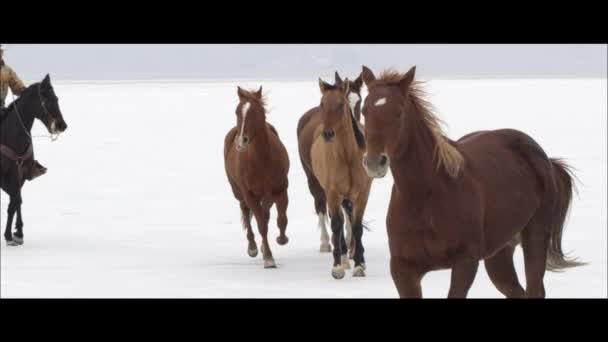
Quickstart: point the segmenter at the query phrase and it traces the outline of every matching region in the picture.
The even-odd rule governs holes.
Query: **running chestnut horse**
[[[394,182],[387,218],[391,274],[400,297],[422,297],[421,279],[427,272],[442,269],[451,269],[451,282],[448,297],[466,297],[475,277],[480,259],[484,261],[489,277],[498,290],[507,297],[546,297],[543,279],[546,270],[556,270],[584,264],[567,258],[561,248],[564,224],[571,202],[573,186],[571,170],[567,164],[558,159],[549,158],[536,141],[520,131],[509,129],[475,132],[465,136],[456,142],[449,140],[443,133],[430,103],[426,100],[419,82],[414,81],[415,66],[405,74],[386,70],[378,79],[368,67],[363,67],[362,77],[369,91],[364,103],[362,113],[365,119],[367,145],[363,163],[369,176],[375,178],[384,177],[390,167]],[[526,290],[520,285],[513,263],[514,247],[521,242],[525,262]]]
[[[277,242],[280,246],[288,243],[288,239],[285,233],[288,221],[286,213],[288,205],[288,181],[289,161],[287,152],[274,127],[266,122],[265,100],[262,95],[262,87],[257,91],[247,91],[238,87],[238,94],[239,102],[236,108],[237,125],[229,131],[225,138],[224,153],[226,173],[234,195],[240,204],[243,227],[247,232],[248,246],[248,253],[250,257],[256,257],[258,253],[257,247],[251,225],[251,213],[255,216],[259,231],[262,237],[262,251],[264,263],[264,268],[277,268],[267,239],[268,226],[271,205],[276,204],[278,215],[277,222],[280,232]]]
[[[58,134],[63,132],[67,129],[67,125],[63,118],[49,75],[46,75],[42,82],[35,83],[26,88],[19,98],[6,108],[3,115],[0,119],[0,188],[10,196],[4,237],[10,247],[24,244],[23,222],[21,212],[22,196],[21,190],[33,166],[34,160],[33,144],[30,132],[35,119],[40,120],[45,126],[50,134]],[[15,214],[17,214],[16,225],[16,232],[12,234],[12,224]]]
[[[320,252],[331,252],[331,247],[329,241],[329,237],[326,226],[327,218],[327,207],[325,193],[319,182],[313,173],[312,165],[311,152],[312,145],[315,135],[316,130],[322,123],[323,118],[320,106],[316,106],[305,113],[299,120],[297,130],[299,153],[301,162],[307,178],[310,192],[313,197],[315,210],[318,216],[318,225],[321,230],[321,241]],[[356,122],[360,122],[362,80],[360,75],[355,81],[347,81],[349,89],[349,104],[351,112],[354,113]],[[352,226],[348,219],[346,225],[346,245],[349,251],[349,257],[352,258],[354,250],[354,242],[352,239]],[[344,82],[336,71],[335,76],[335,85],[342,87]]]
[[[347,244],[342,231],[346,219],[347,227],[352,224],[352,246],[354,263],[353,276],[361,277],[365,275],[364,248],[362,242],[363,225],[362,221],[366,206],[372,181],[366,174],[361,162],[365,147],[365,141],[360,123],[356,120],[354,110],[360,99],[359,91],[362,79],[354,82],[355,86],[351,93],[351,81],[342,81],[336,73],[336,85],[331,85],[319,79],[319,84],[322,96],[320,106],[305,114],[298,127],[298,133],[300,157],[308,179],[310,190],[313,195],[322,231],[321,251],[329,251],[328,237],[324,228],[326,205],[331,219],[333,254],[334,261],[331,273],[335,279],[342,279],[345,274],[345,269],[350,268],[349,259],[347,255]],[[343,207],[346,215],[341,214]]]

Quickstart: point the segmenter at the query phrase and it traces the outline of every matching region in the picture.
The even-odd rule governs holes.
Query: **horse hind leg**
[[[522,247],[524,256],[526,280],[526,289],[525,293],[527,298],[545,298],[545,293],[544,282],[543,280],[547,265],[547,251],[550,238],[550,234],[546,229],[541,219],[533,218],[530,223],[526,226],[522,232]]]
[[[513,261],[513,256],[516,245],[514,244],[509,244],[503,248],[490,258],[485,259],[484,264],[490,279],[497,289],[507,298],[520,298],[524,297],[525,293],[524,289],[520,284],[516,273]]]
[[[314,175],[306,166],[306,165],[303,161],[302,163],[307,179],[309,190],[314,200],[315,211],[318,216],[318,226],[321,230],[320,235],[320,252],[324,253],[332,251],[327,226],[327,203],[325,193],[323,189]]]
[[[318,216],[318,226],[321,230],[320,235],[320,252],[324,253],[332,251],[327,225],[328,220],[327,211],[327,203],[324,191],[317,182],[318,187],[314,191],[310,188],[314,198],[315,210]]]

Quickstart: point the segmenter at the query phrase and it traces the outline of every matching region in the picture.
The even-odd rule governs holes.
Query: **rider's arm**
[[[26,88],[23,82],[14,71],[12,68],[8,68],[9,74],[9,78],[8,83],[11,90],[14,95],[19,96],[22,94],[22,93]]]

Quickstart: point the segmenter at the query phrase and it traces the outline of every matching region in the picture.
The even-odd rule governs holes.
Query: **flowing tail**
[[[547,254],[547,264],[546,269],[553,272],[557,272],[563,269],[586,265],[586,263],[571,259],[566,256],[562,249],[562,239],[565,223],[570,209],[573,192],[576,190],[573,183],[573,179],[574,175],[570,166],[566,164],[563,160],[551,158],[550,160],[553,167],[557,191],[557,196],[555,206],[555,210],[550,228],[550,239]]]

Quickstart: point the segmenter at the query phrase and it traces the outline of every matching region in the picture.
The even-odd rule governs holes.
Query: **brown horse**
[[[315,210],[319,218],[318,225],[321,230],[321,241],[320,252],[331,252],[331,247],[329,243],[329,237],[326,226],[327,216],[327,209],[325,193],[319,182],[313,173],[312,167],[311,150],[316,130],[322,123],[322,112],[320,106],[316,106],[305,113],[299,120],[297,129],[298,143],[300,159],[308,181],[309,189],[314,199]],[[362,80],[360,75],[355,81],[347,81],[350,92],[349,95],[349,104],[357,122],[360,121]],[[349,257],[352,258],[354,250],[352,236],[352,226],[348,219],[346,225],[346,242],[349,252]],[[336,71],[335,76],[335,84],[342,86],[344,82]]]
[[[318,111],[308,114],[311,118],[298,129],[300,152],[301,159],[308,178],[315,201],[315,206],[320,216],[320,221],[324,223],[325,205],[329,208],[329,214],[331,221],[333,252],[334,261],[331,275],[338,280],[345,276],[345,269],[350,267],[347,255],[347,245],[343,234],[344,218],[352,225],[353,257],[355,265],[352,276],[365,276],[364,248],[362,242],[363,225],[362,221],[371,186],[371,182],[360,162],[365,149],[365,142],[360,123],[356,119],[353,110],[356,106],[355,102],[361,96],[354,96],[350,90],[351,81],[342,81],[337,74],[336,85],[331,85],[319,79],[319,84],[322,95],[321,103]],[[319,187],[323,192],[323,197],[318,196]],[[322,242],[327,243],[327,236],[322,236]],[[345,209],[346,215],[342,214],[341,206]],[[360,89],[361,80],[353,82],[359,84]]]
[[[284,246],[289,241],[285,233],[288,221],[286,213],[288,205],[288,181],[289,161],[286,149],[282,143],[275,128],[266,121],[265,100],[262,96],[262,86],[257,92],[247,91],[237,87],[239,100],[236,110],[237,126],[231,129],[225,137],[224,152],[226,173],[234,195],[239,202],[242,215],[243,228],[247,231],[248,247],[248,255],[255,258],[258,253],[257,247],[251,225],[251,212],[255,216],[259,231],[262,237],[262,251],[264,263],[264,268],[276,268],[267,238],[270,209],[275,203],[278,214],[277,222],[280,232],[277,243]]]
[[[370,177],[382,178],[390,167],[394,182],[387,218],[387,227],[391,257],[391,273],[400,297],[422,297],[421,279],[429,271],[452,268],[449,297],[465,297],[474,280],[480,260],[484,260],[490,279],[501,293],[508,297],[545,297],[543,280],[545,271],[576,266],[583,264],[566,258],[561,247],[562,234],[573,191],[571,170],[564,162],[548,157],[538,143],[520,131],[505,129],[472,133],[455,142],[445,137],[430,104],[426,101],[419,82],[414,82],[415,66],[404,75],[393,71],[385,72],[377,79],[369,68],[363,67],[362,77],[369,91],[361,113],[365,116],[367,145],[363,163]],[[526,290],[520,285],[513,264],[514,247],[521,241],[525,260]]]

